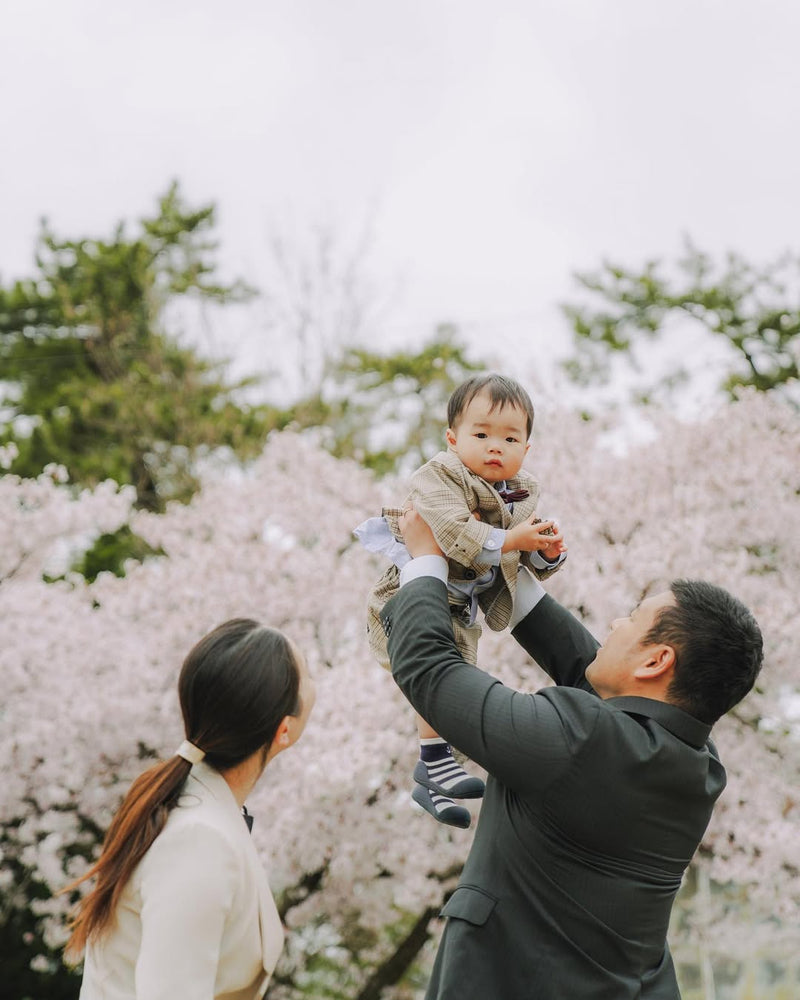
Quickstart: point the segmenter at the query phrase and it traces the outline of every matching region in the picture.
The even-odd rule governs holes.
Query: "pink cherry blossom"
[[[357,464],[332,458],[307,437],[286,432],[271,436],[262,456],[242,474],[210,472],[192,503],[155,515],[132,510],[132,493],[109,482],[76,496],[52,474],[30,481],[7,475],[0,481],[0,666],[4,692],[0,712],[0,821],[20,859],[54,892],[85,868],[74,845],[94,843],[91,827],[105,828],[129,781],[155,756],[170,755],[182,737],[175,687],[182,657],[201,635],[230,616],[249,615],[286,631],[303,650],[318,686],[317,708],[299,745],[274,760],[248,806],[257,818],[253,833],[279,900],[290,901],[284,971],[298,975],[314,950],[331,956],[358,986],[393,949],[384,929],[439,905],[469,849],[472,833],[439,826],[413,804],[408,793],[416,749],[412,714],[390,677],[371,660],[365,634],[365,596],[383,567],[353,539],[352,527],[404,495],[401,480],[377,481]],[[744,903],[709,922],[708,913],[721,897],[687,911],[686,934],[703,934],[717,947],[758,943],[769,915],[782,919],[769,938],[800,954],[800,729],[789,708],[798,691],[796,595],[800,589],[800,427],[797,412],[774,397],[752,393],[695,424],[660,417],[653,440],[618,455],[602,445],[601,428],[562,411],[539,418],[528,464],[544,485],[540,514],[557,513],[569,547],[568,564],[546,586],[555,597],[581,615],[600,639],[612,619],[677,576],[701,577],[724,585],[750,606],[765,632],[766,660],[757,690],[714,730],[730,778],[695,864],[705,879],[739,885]],[[163,555],[132,565],[124,578],[103,574],[90,586],[79,577],[48,585],[41,576],[73,546],[126,522]],[[507,635],[483,632],[480,664],[514,686],[533,691],[548,681]],[[64,940],[65,897],[37,902],[53,946]]]

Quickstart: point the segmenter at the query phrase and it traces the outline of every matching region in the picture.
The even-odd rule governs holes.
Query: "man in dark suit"
[[[762,636],[752,614],[725,590],[699,581],[676,581],[668,591],[646,598],[628,617],[617,620],[603,646],[526,571],[520,571],[512,634],[557,683],[534,694],[518,693],[462,659],[454,644],[446,588],[446,565],[426,523],[413,510],[403,514],[401,526],[412,560],[403,570],[400,590],[382,611],[393,675],[411,704],[441,735],[486,769],[489,776],[475,837],[458,885],[442,911],[447,920],[427,995],[428,1000],[680,1000],[666,937],[672,904],[684,873],[706,829],[714,803],[725,785],[725,772],[709,736],[712,724],[750,691],[762,662]]]

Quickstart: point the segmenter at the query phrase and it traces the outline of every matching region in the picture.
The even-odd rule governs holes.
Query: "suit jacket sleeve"
[[[585,676],[585,669],[592,661],[600,644],[574,616],[549,595],[545,595],[528,614],[512,631],[513,636],[531,657],[558,685],[576,687],[592,692],[592,688]]]
[[[521,791],[541,790],[559,778],[569,766],[574,748],[584,743],[596,725],[598,698],[585,691],[573,691],[570,698],[559,698],[560,689],[552,688],[533,695],[511,690],[494,677],[463,661],[454,641],[445,585],[439,580],[424,576],[407,584],[385,605],[381,617],[388,635],[388,648],[393,676],[412,706],[437,732],[506,785]]]
[[[154,843],[143,862],[141,925],[142,931],[141,945],[136,967],[136,1000],[210,1000],[214,994],[225,920],[233,904],[237,875],[231,847],[220,832],[204,824],[187,824],[177,831],[165,830]]]

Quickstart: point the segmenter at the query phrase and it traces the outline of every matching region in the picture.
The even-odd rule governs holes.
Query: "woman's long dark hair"
[[[299,714],[299,674],[292,648],[285,635],[249,619],[233,619],[218,626],[196,644],[184,661],[179,678],[179,694],[186,739],[205,752],[205,759],[211,766],[222,770],[239,764],[260,749],[265,757],[283,717]],[[131,875],[164,826],[171,809],[175,806],[192,765],[178,755],[148,769],[133,782],[107,832],[99,860],[81,877],[63,890],[68,892],[90,877],[98,879],[92,891],[82,900],[72,926],[66,952],[79,957],[90,937],[100,935],[109,928],[120,896]]]

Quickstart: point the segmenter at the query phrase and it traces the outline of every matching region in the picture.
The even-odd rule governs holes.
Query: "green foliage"
[[[147,556],[163,554],[151,546],[131,530],[127,523],[114,532],[101,534],[81,557],[72,568],[83,576],[89,582],[93,582],[101,572],[108,571],[119,577],[125,576],[125,565],[130,559],[141,563]]]
[[[174,183],[157,205],[159,210],[130,233],[121,222],[109,239],[60,240],[43,221],[32,276],[0,289],[0,445],[14,443],[18,451],[9,471],[31,478],[51,463],[64,466],[71,483],[90,487],[107,478],[136,487],[138,506],[159,512],[171,499],[188,500],[196,490],[198,462],[222,446],[242,460],[259,452],[270,429],[315,428],[334,455],[354,458],[380,473],[420,464],[442,445],[447,396],[462,379],[481,367],[469,360],[452,327],[441,326],[422,351],[385,353],[347,345],[337,357],[326,357],[322,380],[306,396],[287,408],[243,404],[240,390],[255,380],[227,383],[220,363],[209,362],[181,343],[167,325],[167,307],[181,295],[222,303],[245,300],[253,292],[239,283],[224,285],[215,278],[214,207],[188,208]],[[131,538],[99,539],[79,568],[90,580],[103,569],[122,573],[125,557],[139,558]],[[303,339],[292,327],[282,335]],[[351,275],[343,291],[353,295]]]
[[[21,861],[17,844],[14,838],[15,826],[11,824],[0,831],[0,851],[5,869],[11,873],[11,882],[0,890],[0,1000],[76,1000],[79,994],[81,977],[79,972],[64,965],[60,948],[54,947],[47,942],[43,929],[44,920],[35,911],[36,903],[46,903],[51,894],[47,886],[35,879],[30,868]]]
[[[440,325],[431,339],[419,352],[401,351],[382,353],[358,347],[349,347],[330,364],[321,389],[290,407],[281,418],[281,424],[321,428],[323,444],[336,456],[353,458],[379,474],[416,468],[443,447],[447,401],[456,385],[485,366],[468,358],[465,346],[459,342],[454,327]]]
[[[630,270],[605,262],[598,273],[576,275],[578,281],[590,294],[589,304],[562,306],[574,333],[576,353],[564,366],[569,376],[579,384],[601,383],[609,379],[612,358],[623,356],[633,361],[637,347],[655,339],[668,337],[673,329],[666,321],[685,316],[727,347],[731,361],[721,387],[733,397],[738,387],[750,386],[762,392],[797,385],[800,359],[800,258],[786,255],[759,270],[736,254],[729,254],[722,268],[716,268],[709,256],[687,243],[685,254],[665,277],[663,263],[649,260],[641,270]],[[686,371],[667,372],[662,383],[676,385],[686,379]]]
[[[171,186],[152,217],[143,219],[132,234],[120,222],[110,239],[61,240],[43,223],[37,246],[35,276],[0,289],[0,420],[0,445],[15,442],[18,452],[9,471],[35,477],[49,462],[65,466],[71,482],[89,487],[107,478],[136,487],[138,506],[160,511],[172,499],[187,500],[196,491],[197,461],[223,445],[241,459],[259,452],[270,429],[315,428],[334,455],[352,457],[382,474],[395,469],[402,459],[411,469],[441,447],[446,401],[454,386],[480,367],[469,360],[452,327],[440,327],[422,351],[385,353],[349,346],[325,361],[324,376],[308,395],[287,408],[244,405],[238,391],[255,380],[227,383],[219,365],[206,361],[165,328],[168,304],[186,294],[220,303],[243,300],[253,292],[239,283],[224,285],[215,279],[214,206],[192,210],[183,203],[177,184]],[[117,539],[107,552],[108,539],[99,540],[79,568],[91,579],[104,568],[120,573],[132,539]],[[350,275],[342,291],[354,313]],[[292,327],[281,332],[302,342],[302,333]],[[339,300],[330,289],[325,302]]]
[[[8,422],[0,433],[0,444],[14,441],[20,451],[10,471],[35,477],[50,461],[66,466],[72,482],[89,486],[107,478],[136,486],[138,505],[158,511],[170,498],[187,499],[196,487],[194,460],[210,448],[226,445],[241,454],[261,448],[267,425],[264,410],[239,404],[236,391],[249,383],[226,384],[220,366],[202,359],[192,349],[183,347],[162,327],[166,306],[178,296],[190,295],[222,303],[242,300],[253,293],[240,283],[222,285],[215,280],[214,243],[208,236],[215,222],[213,205],[193,211],[184,205],[175,183],[161,199],[157,215],[141,221],[138,233],[129,236],[120,222],[111,239],[59,240],[43,221],[37,247],[35,276],[0,289],[0,361],[4,382],[0,388]]]

